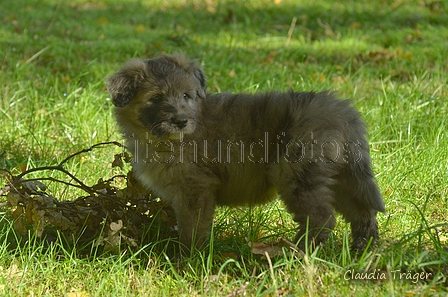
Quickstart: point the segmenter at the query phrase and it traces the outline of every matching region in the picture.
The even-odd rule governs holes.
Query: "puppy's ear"
[[[198,96],[201,98],[205,98],[206,94],[205,95],[206,81],[205,76],[202,70],[202,69],[197,66],[195,66],[196,68],[193,73],[193,75],[198,81],[202,89],[198,90]]]
[[[117,73],[111,76],[108,80],[107,84],[107,88],[111,97],[113,104],[118,107],[123,107],[130,103],[131,100],[133,99],[137,92],[139,84],[143,81],[146,73],[146,66],[143,61],[138,59],[134,59],[126,63],[124,67]]]
[[[195,61],[189,59],[182,53],[176,53],[167,57],[170,59],[182,68],[188,73],[192,75],[198,82],[201,88],[198,92],[198,96],[201,98],[205,98],[206,80],[205,76],[203,71]]]

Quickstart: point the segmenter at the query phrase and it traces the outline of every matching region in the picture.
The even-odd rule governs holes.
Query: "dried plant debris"
[[[0,204],[14,221],[14,228],[17,233],[24,235],[33,231],[38,238],[54,238],[58,233],[70,242],[77,244],[93,243],[108,249],[113,249],[124,246],[137,247],[160,236],[167,237],[176,236],[176,220],[172,208],[164,203],[152,193],[145,189],[134,179],[131,170],[126,174],[114,176],[106,180],[100,178],[97,183],[91,186],[84,184],[81,180],[64,168],[65,162],[83,153],[89,152],[96,148],[111,145],[122,146],[117,141],[98,144],[69,156],[56,166],[48,166],[29,169],[17,175],[9,173],[5,174],[7,183],[0,191],[0,196],[6,197],[6,202]],[[63,201],[49,193],[46,183],[48,181],[65,184],[70,188],[81,189],[84,195],[73,200]],[[25,179],[32,172],[44,173],[59,171],[66,175],[69,182],[51,177],[44,176],[37,178]],[[127,153],[121,153],[114,156],[112,167],[118,167],[125,172],[124,165],[132,161]],[[123,188],[116,186],[116,179],[123,179]]]

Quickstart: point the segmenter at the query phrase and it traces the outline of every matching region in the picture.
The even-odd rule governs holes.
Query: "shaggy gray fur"
[[[306,244],[303,235],[307,232],[311,244],[323,243],[335,225],[334,208],[351,224],[353,249],[364,250],[369,239],[376,240],[378,236],[376,214],[385,210],[382,198],[373,176],[365,127],[359,113],[351,105],[349,100],[338,100],[333,93],[298,92],[249,94],[209,94],[205,92],[205,79],[202,70],[193,62],[179,53],[148,60],[133,60],[127,63],[124,68],[110,78],[107,85],[115,108],[115,116],[127,142],[127,148],[134,155],[133,170],[139,180],[163,199],[171,203],[177,216],[181,242],[188,249],[199,247],[206,243],[216,205],[227,205],[232,206],[264,203],[280,197],[300,227],[295,239],[301,249]]]

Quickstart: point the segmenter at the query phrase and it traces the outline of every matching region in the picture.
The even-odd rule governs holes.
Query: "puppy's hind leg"
[[[305,246],[310,244],[314,247],[326,241],[329,233],[335,226],[335,219],[333,211],[331,191],[328,184],[330,181],[326,178],[319,176],[308,175],[307,178],[296,180],[283,188],[279,188],[279,193],[289,212],[293,213],[293,218],[299,225],[299,230],[295,238],[295,241],[300,249],[304,250]]]
[[[334,208],[341,213],[351,226],[352,238],[352,250],[357,251],[363,251],[367,246],[370,240],[373,244],[378,238],[378,227],[376,217],[378,211],[385,212],[383,201],[380,193],[369,169],[363,172],[348,170],[341,172],[337,178],[337,182],[333,188],[335,195]]]

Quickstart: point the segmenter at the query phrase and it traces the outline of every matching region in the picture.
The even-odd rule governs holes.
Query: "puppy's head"
[[[115,113],[119,124],[130,132],[142,133],[144,131],[149,132],[152,137],[161,138],[170,137],[181,132],[187,134],[193,133],[196,127],[196,116],[199,101],[205,97],[205,78],[201,69],[194,63],[181,54],[168,55],[148,60],[141,60],[135,59],[128,62],[120,71],[109,78],[107,85],[112,101],[115,106]]]

